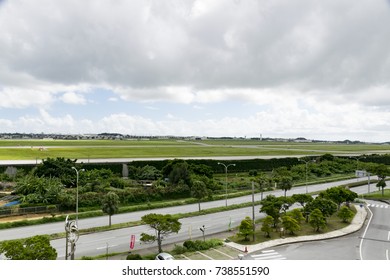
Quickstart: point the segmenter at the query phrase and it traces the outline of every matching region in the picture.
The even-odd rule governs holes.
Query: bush
[[[175,243],[174,248],[172,251],[173,254],[176,255],[183,254],[187,252],[187,250],[184,246],[176,245]]]
[[[126,260],[141,260],[143,259],[141,255],[139,254],[129,254],[126,258]]]
[[[193,240],[188,240],[183,243],[183,246],[189,251],[198,251],[207,250],[211,248],[217,247],[223,245],[223,241],[222,241],[218,239],[212,239],[204,241],[200,240],[191,241]]]

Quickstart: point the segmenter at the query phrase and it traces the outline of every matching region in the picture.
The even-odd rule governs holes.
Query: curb
[[[355,216],[350,225],[338,230],[322,234],[317,235],[313,235],[294,237],[290,237],[282,239],[277,239],[264,242],[252,245],[243,245],[232,242],[225,242],[224,244],[229,247],[233,248],[240,251],[244,253],[249,253],[257,251],[276,246],[294,243],[303,242],[323,240],[335,238],[347,235],[355,232],[361,229],[367,217],[367,212],[366,208],[361,205],[357,206],[355,203],[354,205],[357,211]]]

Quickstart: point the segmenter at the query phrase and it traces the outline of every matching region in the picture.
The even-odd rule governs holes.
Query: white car
[[[162,252],[164,253],[159,253],[155,258],[155,260],[174,260],[174,257],[168,253],[166,253]]]

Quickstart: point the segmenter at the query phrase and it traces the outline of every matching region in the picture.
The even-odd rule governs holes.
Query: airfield
[[[0,164],[24,164],[39,163],[42,159],[59,157],[76,159],[80,162],[125,162],[141,160],[155,160],[179,158],[186,159],[204,159],[233,160],[261,158],[266,159],[272,158],[297,157],[323,155],[328,153],[337,156],[354,156],[390,153],[390,144],[367,144],[361,143],[357,144],[312,142],[301,143],[297,142],[246,140],[146,140],[0,140]]]

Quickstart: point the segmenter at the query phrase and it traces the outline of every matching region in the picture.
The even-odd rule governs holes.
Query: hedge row
[[[235,164],[235,166],[229,166],[229,172],[249,172],[250,170],[267,171],[271,171],[276,168],[284,166],[289,167],[302,163],[295,157],[288,157],[286,158],[258,159],[234,160],[227,160],[221,161],[226,165],[231,164]],[[83,163],[83,168],[88,169],[109,169],[114,173],[120,175],[122,174],[123,167],[123,163]],[[190,164],[203,164],[212,168],[217,173],[224,173],[225,171],[224,166],[218,164],[219,160],[205,159],[191,159],[186,161]],[[146,160],[142,161],[133,161],[126,164],[138,167],[143,167],[147,165],[152,166],[160,170],[169,163],[169,160]],[[378,155],[380,154],[375,154],[371,155],[368,155],[364,158],[358,159],[363,162],[384,163],[382,164],[390,165],[390,154]],[[29,172],[36,166],[34,165],[18,165],[17,168]],[[0,171],[1,173],[5,172],[7,166],[0,166]]]

